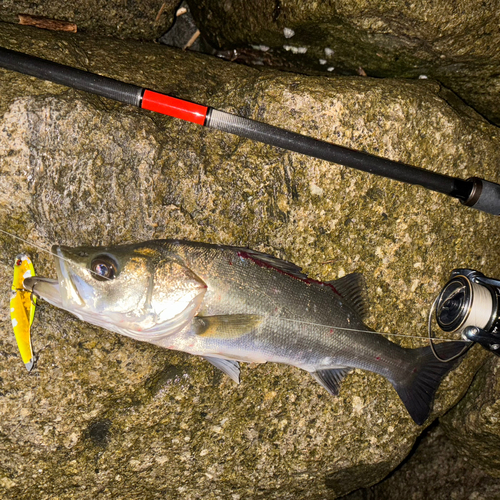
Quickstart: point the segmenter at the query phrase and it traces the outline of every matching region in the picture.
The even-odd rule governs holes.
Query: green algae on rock
[[[425,335],[428,307],[453,268],[466,265],[492,276],[500,276],[498,219],[467,208],[444,196],[181,122],[0,69],[0,226],[46,248],[53,244],[113,244],[167,237],[245,246],[293,261],[312,277],[327,281],[357,270],[365,275],[372,300],[367,324],[375,330],[409,335],[396,341],[413,348],[423,344],[410,335]],[[356,370],[345,379],[339,398],[330,398],[306,373],[281,365],[245,366],[240,387],[218,374],[203,360],[126,339],[93,327],[42,303],[31,332],[39,361],[31,377],[19,361],[7,311],[0,316],[1,433],[0,494],[3,498],[217,498],[332,498],[380,480],[406,457],[422,429],[413,424],[391,386],[379,376]],[[497,182],[500,153],[498,131],[471,110],[454,106],[436,83],[358,78],[316,78],[255,69],[152,45],[51,33],[1,24],[0,45],[75,66],[327,140],[463,178],[476,174]],[[462,397],[483,358],[474,350],[444,382],[434,404],[433,418],[444,413]],[[11,259],[21,250],[31,251],[38,275],[54,275],[51,256],[0,235],[2,296],[7,300],[11,277]]]

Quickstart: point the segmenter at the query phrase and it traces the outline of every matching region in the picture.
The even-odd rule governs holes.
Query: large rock
[[[393,340],[415,348],[423,343],[409,336],[425,336],[427,310],[452,267],[468,265],[491,275],[500,275],[498,219],[462,206],[444,196],[198,127],[0,69],[0,227],[29,240],[25,244],[1,233],[0,273],[2,301],[7,304],[14,256],[21,250],[31,252],[39,275],[55,275],[52,260],[45,250],[56,241],[67,245],[129,242],[153,238],[173,237],[246,246],[296,262],[313,278],[332,279],[354,271],[364,272],[373,299],[367,324],[375,330],[407,335]],[[6,307],[1,311],[0,497],[5,498],[258,498],[332,498],[380,480],[404,459],[423,429],[413,423],[387,380],[357,369],[345,379],[339,398],[333,399],[303,371],[275,364],[243,367],[239,388],[203,360],[141,343],[92,327],[43,303],[38,307],[32,335],[39,362],[30,376],[19,358]],[[477,174],[498,182],[499,131],[434,83],[360,78],[327,79],[256,70],[158,46],[70,36],[0,25],[0,46],[21,50],[356,148],[463,178]],[[430,421],[454,405],[462,396],[484,356],[478,348],[442,383]]]
[[[432,499],[437,500],[468,500],[472,499],[491,500],[500,498],[500,485],[497,479],[489,475],[480,467],[475,459],[478,456],[473,454],[468,457],[457,450],[453,443],[446,435],[442,425],[433,427],[425,434],[408,460],[384,481],[368,489],[359,490],[346,496],[343,500],[399,500],[403,498],[418,500]]]
[[[495,478],[500,478],[500,458],[498,452],[500,445],[500,358],[492,356],[488,363],[484,365],[478,373],[470,389],[460,403],[442,419],[444,428],[448,436],[459,450],[471,462],[480,467]]]
[[[422,75],[439,80],[490,120],[500,124],[500,32],[498,18],[499,2],[478,0],[451,2],[427,0],[417,2],[374,0],[348,0],[329,2],[258,0],[242,2],[213,0],[188,0],[195,19],[204,36],[216,46],[227,49],[245,49],[231,57],[257,61],[260,65],[272,62],[293,70],[348,74],[366,73],[370,76],[416,78]],[[266,51],[249,58],[248,50],[252,46]]]
[[[29,0],[3,1],[0,11],[0,21],[15,23],[19,22],[18,14],[23,14],[67,21],[75,23],[79,32],[101,36],[105,35],[126,38],[145,40],[154,40],[160,37],[172,24],[175,18],[175,13],[179,0],[141,0],[140,2],[115,0],[74,0],[70,2],[66,0],[43,0],[34,2]]]

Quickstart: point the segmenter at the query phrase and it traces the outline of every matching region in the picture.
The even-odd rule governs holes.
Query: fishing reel
[[[450,279],[443,288],[434,303],[430,313],[435,309],[435,317],[438,325],[444,332],[460,334],[464,340],[474,342],[500,357],[500,280],[489,278],[477,271],[469,269],[456,269],[452,271]]]

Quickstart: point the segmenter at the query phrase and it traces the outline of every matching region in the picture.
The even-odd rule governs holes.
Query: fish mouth
[[[44,300],[57,307],[62,308],[62,297],[61,297],[59,281],[54,279],[46,278],[38,276],[26,278],[23,285],[25,289],[32,292],[35,296]]]
[[[67,257],[65,257],[65,253],[71,253],[71,248],[59,245],[53,245],[51,249],[55,264],[63,307],[67,308],[70,304],[72,308],[85,306],[85,302],[82,298],[75,283],[71,277],[70,266],[65,265],[68,261]]]
[[[83,305],[83,302],[64,264],[66,259],[64,257],[62,247],[58,245],[53,245],[52,250],[58,279],[47,278],[39,276],[24,279],[24,288],[40,298],[59,308],[64,308],[70,301],[78,305]]]

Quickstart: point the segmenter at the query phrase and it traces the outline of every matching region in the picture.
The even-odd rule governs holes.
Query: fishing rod
[[[493,215],[500,215],[500,185],[477,177],[472,177],[466,180],[453,177],[330,143],[250,119],[228,113],[131,84],[8,49],[0,48],[0,67],[15,71],[128,104],[147,110],[156,112],[210,128],[233,134],[280,148],[342,165],[395,180],[419,186],[456,198],[463,204]]]

